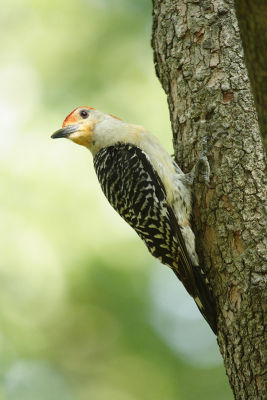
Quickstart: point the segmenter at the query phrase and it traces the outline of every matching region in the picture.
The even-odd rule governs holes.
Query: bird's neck
[[[91,153],[95,156],[95,154],[103,148],[115,145],[119,143],[126,143],[138,146],[140,141],[140,137],[145,130],[141,127],[136,125],[129,124],[120,120],[114,119],[112,117],[104,120],[95,126],[91,144],[90,149]]]

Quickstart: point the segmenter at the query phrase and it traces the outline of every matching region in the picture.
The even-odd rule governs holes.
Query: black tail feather
[[[197,306],[203,316],[208,323],[215,335],[217,335],[217,319],[216,306],[214,298],[209,288],[207,283],[205,282],[205,278],[201,272],[201,266],[192,266],[193,273],[195,278],[196,286],[198,289],[198,293],[193,296]],[[180,280],[180,276],[176,272],[176,270],[173,270],[176,275]]]

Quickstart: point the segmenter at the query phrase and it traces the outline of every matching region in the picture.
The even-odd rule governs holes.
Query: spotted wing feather
[[[159,176],[152,166],[146,154],[138,147],[127,144],[105,147],[94,156],[94,165],[100,184],[105,195],[113,207],[137,233],[145,243],[150,253],[164,264],[169,266],[183,283],[188,292],[194,297],[200,310],[214,331],[214,317],[204,314],[211,314],[214,310],[210,294],[202,276],[198,271],[199,267],[192,266],[177,220],[172,209],[167,202],[165,189]]]

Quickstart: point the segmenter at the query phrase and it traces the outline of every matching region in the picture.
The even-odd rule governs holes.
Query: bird
[[[52,134],[51,138],[66,138],[89,149],[93,157],[94,168],[103,192],[111,205],[118,213],[136,232],[144,242],[150,253],[166,266],[170,267],[183,284],[188,293],[193,297],[198,308],[210,326],[213,332],[217,335],[217,324],[216,307],[211,287],[204,268],[200,265],[195,246],[195,236],[191,227],[192,195],[191,185],[181,169],[171,156],[162,146],[157,138],[141,126],[128,123],[110,114],[106,114],[94,108],[86,106],[82,106],[73,110],[65,119],[61,128]]]

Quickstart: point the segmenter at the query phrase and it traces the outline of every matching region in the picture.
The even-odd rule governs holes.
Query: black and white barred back
[[[193,266],[188,255],[177,220],[172,209],[168,204],[166,198],[166,192],[159,176],[152,166],[146,154],[138,147],[127,144],[120,144],[101,149],[94,157],[94,166],[102,189],[109,202],[120,215],[137,233],[145,243],[150,253],[164,264],[170,267],[182,282],[189,293],[196,301],[198,307],[212,329],[216,334],[216,314],[212,297],[198,266]]]

